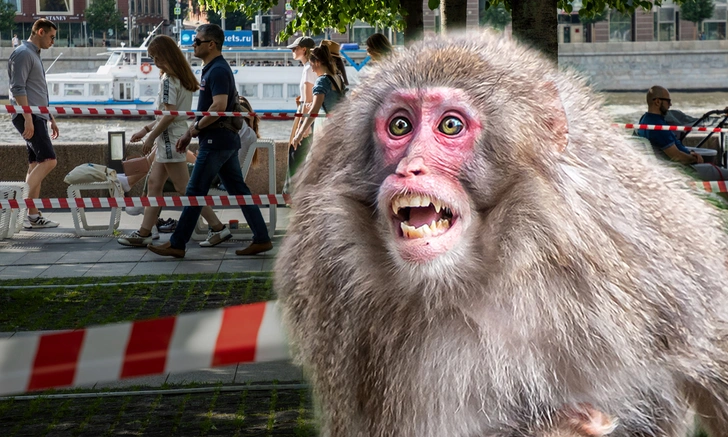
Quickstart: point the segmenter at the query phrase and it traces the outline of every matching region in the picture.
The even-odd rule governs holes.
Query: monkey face
[[[475,141],[483,128],[468,97],[462,90],[445,87],[432,87],[423,89],[400,90],[390,95],[380,108],[375,117],[375,134],[387,167],[396,169],[386,177],[379,191],[379,211],[389,219],[392,247],[403,260],[416,263],[424,263],[446,255],[458,244],[472,220],[468,197],[458,179],[462,166],[473,157]]]

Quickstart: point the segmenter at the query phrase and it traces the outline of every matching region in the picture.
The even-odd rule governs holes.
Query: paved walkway
[[[211,248],[201,248],[198,241],[192,240],[188,243],[185,259],[158,256],[145,248],[124,247],[117,243],[117,237],[110,235],[102,237],[76,237],[71,214],[68,210],[44,211],[44,216],[60,223],[59,228],[32,230],[23,230],[9,238],[0,241],[0,280],[45,277],[113,276],[186,273],[247,272],[272,271],[273,261],[288,223],[289,208],[278,208],[276,234],[273,238],[274,249],[264,254],[246,257],[237,256],[234,251],[248,245],[251,240],[232,239]],[[118,231],[123,234],[129,234],[140,227],[142,216],[131,216],[122,212],[121,221]],[[245,223],[240,210],[236,208],[221,208],[215,210],[219,218],[225,223],[232,219]],[[88,210],[87,217],[89,223],[108,223],[109,210]],[[162,218],[179,218],[182,209],[164,208]],[[154,244],[168,241],[170,234],[161,233],[159,240],[155,240]],[[263,208],[264,216],[267,220],[267,209]]]
[[[274,249],[264,254],[246,257],[236,256],[235,250],[246,247],[250,240],[234,238],[211,248],[202,248],[194,239],[188,243],[185,259],[158,256],[145,248],[133,248],[119,245],[113,235],[98,237],[78,237],[75,233],[71,213],[66,210],[45,210],[43,215],[61,224],[58,228],[37,230],[24,230],[0,242],[0,280],[8,279],[95,276],[126,276],[154,274],[237,272],[266,272],[272,270],[275,256],[288,223],[289,208],[278,208],[276,233],[273,237]],[[212,369],[202,369],[198,371],[138,378],[96,385],[99,387],[120,388],[132,386],[159,386],[165,383],[236,383],[277,380],[282,382],[303,380],[302,370],[289,362],[242,364]],[[121,221],[118,231],[123,234],[128,234],[140,227],[142,216],[131,216],[122,211]],[[239,208],[221,208],[215,210],[219,218],[225,223],[232,219],[245,223]],[[90,223],[108,223],[109,210],[89,210],[87,217]],[[182,208],[164,208],[162,218],[179,218]],[[155,244],[168,241],[170,234],[162,233]],[[12,336],[16,333],[0,333],[0,338]],[[263,215],[267,220],[267,210],[263,208]]]

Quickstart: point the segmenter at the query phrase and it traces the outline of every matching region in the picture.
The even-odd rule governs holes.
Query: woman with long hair
[[[177,192],[183,196],[189,179],[189,173],[187,165],[186,151],[178,152],[176,148],[177,139],[187,131],[187,116],[177,116],[165,115],[156,117],[155,121],[145,126],[131,137],[132,142],[144,140],[143,151],[146,155],[156,148],[155,159],[149,172],[147,196],[162,196],[165,181],[170,178]],[[160,71],[160,87],[158,99],[158,109],[166,111],[191,111],[192,94],[199,88],[199,84],[183,54],[174,39],[165,35],[159,35],[152,40],[146,50]],[[127,246],[144,247],[152,243],[151,231],[157,220],[160,211],[160,207],[146,207],[140,229],[129,236],[117,239],[120,244]],[[204,247],[213,246],[232,237],[231,233],[220,221],[209,206],[202,208],[202,215],[211,226],[207,239],[199,244]]]
[[[392,52],[393,48],[390,42],[386,36],[380,33],[374,33],[368,37],[366,41],[367,51],[373,62],[377,62],[381,60]]]
[[[322,107],[326,113],[331,112],[343,95],[343,91],[345,86],[342,79],[339,74],[332,56],[328,48],[325,45],[314,48],[311,53],[310,60],[313,70],[318,77],[313,88],[313,101],[309,113],[317,115]],[[299,127],[293,139],[293,145],[300,144],[306,131],[314,122],[314,120],[319,120],[316,129],[320,129],[320,123],[323,123],[323,118],[317,117],[306,117]]]
[[[312,90],[317,77],[313,71],[310,64],[309,59],[311,51],[315,46],[315,42],[312,38],[303,36],[296,39],[288,48],[292,50],[294,59],[302,63],[303,69],[299,86],[299,96],[296,100],[297,106],[297,112],[305,113],[307,106],[311,104],[313,97]],[[295,173],[297,169],[304,161],[310,145],[310,132],[307,132],[307,138],[303,140],[300,144],[293,145],[292,140],[302,119],[296,118],[293,125],[289,140],[288,171],[284,188],[285,193],[289,192],[290,179]]]

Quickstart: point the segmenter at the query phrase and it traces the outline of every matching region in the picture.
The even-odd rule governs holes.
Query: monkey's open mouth
[[[451,226],[454,216],[451,207],[445,204],[442,200],[423,194],[403,194],[395,197],[392,201],[392,210],[395,215],[395,220],[399,222],[399,226],[403,237],[407,239],[417,239],[427,237],[435,237],[446,233]]]

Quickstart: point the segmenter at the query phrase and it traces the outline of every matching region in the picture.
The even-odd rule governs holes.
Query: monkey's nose
[[[419,176],[427,173],[426,170],[426,166],[425,162],[423,158],[419,156],[411,158],[403,158],[398,165],[396,170],[396,174],[401,177],[410,177]]]

